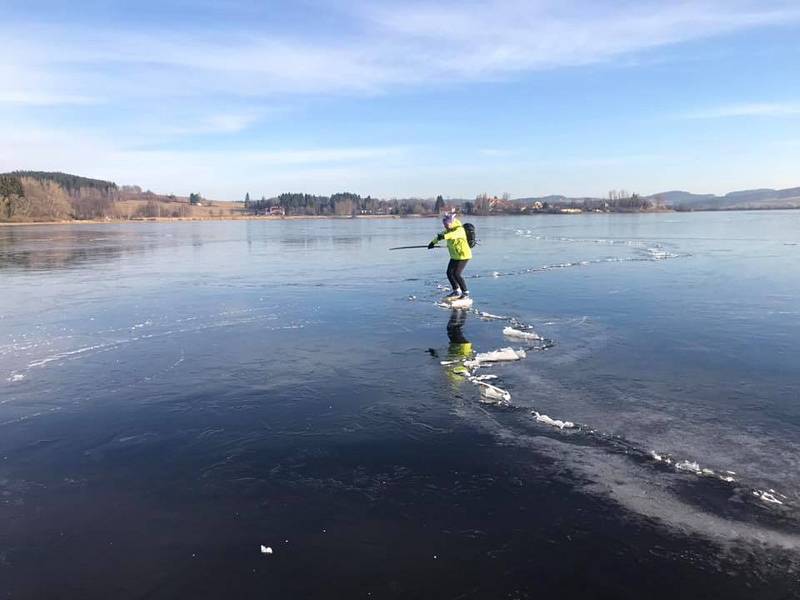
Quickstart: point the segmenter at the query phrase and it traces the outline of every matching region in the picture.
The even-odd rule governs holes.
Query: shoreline
[[[124,224],[190,222],[256,221],[316,220],[396,219],[414,219],[439,217],[435,214],[426,214],[424,215],[365,215],[349,216],[327,215],[298,215],[276,216],[234,216],[212,217],[157,217],[126,219],[94,219],[80,220],[76,219],[51,221],[0,221],[0,227],[9,226],[56,225],[74,225]]]
[[[227,216],[213,217],[157,217],[126,219],[105,219],[41,221],[0,221],[0,227],[7,227],[45,225],[85,225],[190,222],[258,221],[313,220],[396,219],[416,219],[437,218],[439,214],[410,214],[408,215],[358,215],[352,216],[330,215],[294,215],[278,216],[256,215]],[[522,214],[514,213],[501,213],[486,215],[459,215],[463,217],[521,217],[545,215],[568,215],[572,216],[591,215],[634,214],[697,213],[775,211],[800,210],[800,207],[776,207],[772,208],[701,209],[686,211],[667,209],[632,211],[584,211],[575,213],[549,212],[535,212]]]

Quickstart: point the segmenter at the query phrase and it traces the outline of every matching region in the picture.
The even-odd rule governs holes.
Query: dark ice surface
[[[736,213],[591,215],[473,218],[481,242],[465,273],[475,301],[459,332],[476,352],[528,346],[526,359],[483,369],[513,396],[508,407],[482,403],[479,389],[440,363],[453,356],[451,311],[434,304],[444,294],[446,250],[387,251],[392,246],[427,243],[441,225],[434,219],[364,219],[0,227],[0,598],[796,598],[800,592],[800,211]],[[510,320],[553,341],[551,348],[502,336]],[[563,430],[535,420],[533,412],[576,424]]]

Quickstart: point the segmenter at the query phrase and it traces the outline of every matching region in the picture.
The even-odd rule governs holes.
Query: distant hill
[[[768,188],[734,191],[721,196],[713,194],[698,194],[686,191],[676,190],[667,191],[649,195],[643,197],[658,205],[679,210],[719,210],[773,208],[800,208],[800,187],[775,190]],[[549,195],[547,196],[514,198],[513,202],[523,204],[531,204],[537,201],[551,205],[560,205],[581,204],[585,202],[603,202],[606,198],[596,197],[570,197],[562,195]]]
[[[660,200],[665,205],[675,209],[694,210],[778,208],[800,208],[800,187],[777,190],[768,188],[728,192],[723,197],[712,194],[694,194],[683,191],[670,191],[652,195],[647,198]]]
[[[716,198],[716,196],[712,194],[696,194],[684,191],[668,191],[650,196],[648,198],[656,199],[660,199],[665,205],[672,206],[679,204],[691,204],[701,202],[710,201]]]

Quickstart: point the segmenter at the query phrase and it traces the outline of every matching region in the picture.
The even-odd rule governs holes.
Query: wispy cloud
[[[758,103],[747,103],[726,105],[690,112],[683,115],[684,118],[693,119],[712,119],[742,117],[787,117],[800,116],[800,102],[762,102]]]
[[[166,127],[161,130],[163,134],[170,135],[224,134],[238,133],[244,131],[258,122],[260,118],[258,114],[250,113],[219,113],[196,118],[192,122],[182,126]]]
[[[112,136],[72,129],[45,129],[26,122],[18,123],[0,122],[5,142],[0,148],[0,172],[16,169],[59,170],[114,180],[120,183],[134,183],[166,192],[185,192],[183,186],[192,185],[211,197],[229,200],[232,187],[276,193],[300,184],[324,192],[323,184],[335,186],[336,173],[356,182],[376,166],[403,162],[409,155],[411,148],[403,146],[284,147],[261,150],[238,150],[176,149],[156,150],[132,148],[121,143]],[[321,181],[314,179],[325,174]]]
[[[7,23],[0,30],[6,45],[0,63],[12,61],[45,83],[58,83],[63,98],[80,96],[80,89],[113,89],[124,97],[222,93],[256,97],[279,93],[378,93],[400,86],[494,79],[532,70],[589,64],[627,56],[648,49],[754,27],[787,23],[800,19],[800,7],[780,1],[769,2],[708,0],[701,2],[647,2],[611,7],[593,2],[558,3],[506,1],[493,2],[385,3],[374,6],[355,4],[349,14],[351,27],[339,35],[300,35],[245,27],[238,30],[175,28],[132,30],[117,25],[100,28]]]
[[[44,92],[32,92],[20,90],[0,90],[0,104],[9,104],[25,106],[44,106],[67,105],[86,105],[97,104],[103,101],[102,99],[89,96],[76,95],[70,94],[55,94]]]

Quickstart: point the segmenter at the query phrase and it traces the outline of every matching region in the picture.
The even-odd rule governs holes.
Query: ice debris
[[[785,503],[776,496],[781,495],[785,500],[785,496],[776,492],[774,489],[769,489],[768,491],[755,489],[757,490],[753,490],[753,494],[761,500],[765,502],[775,504],[782,505]]]
[[[473,380],[473,382],[480,386],[480,391],[483,398],[493,403],[508,403],[511,399],[511,394],[507,391],[493,385],[480,381]]]
[[[564,421],[556,419],[553,419],[547,415],[540,414],[536,411],[533,411],[536,421],[547,425],[561,429],[570,429],[575,428],[575,424],[570,421]]]
[[[511,394],[507,391],[499,387],[485,382],[488,380],[496,379],[497,375],[491,374],[487,374],[476,376],[472,374],[472,369],[477,368],[478,364],[473,361],[464,361],[464,363],[456,366],[451,369],[452,373],[463,377],[475,385],[479,386],[481,395],[481,401],[496,404],[506,404],[510,402]],[[452,364],[459,361],[441,361],[442,365]]]
[[[737,480],[733,477],[736,473],[732,471],[726,471],[718,472],[708,468],[702,467],[695,461],[684,460],[678,461],[673,459],[671,456],[653,451],[649,455],[655,460],[674,467],[678,471],[689,472],[699,476],[703,476],[714,477],[722,481],[729,483],[735,482]]]
[[[261,554],[269,555],[273,554],[273,550],[272,548],[267,546],[262,545],[261,544],[260,549]]]
[[[503,335],[514,338],[533,341],[537,341],[543,339],[534,331],[524,331],[510,327],[505,327],[503,330]]]
[[[482,363],[513,361],[519,360],[526,357],[526,353],[523,349],[515,350],[510,347],[507,347],[488,352],[475,354],[475,358],[469,361],[465,361],[465,365],[470,367],[474,366],[478,366]]]
[[[507,320],[509,318],[507,317],[486,312],[481,312],[480,311],[479,316],[485,319],[503,320]]]

